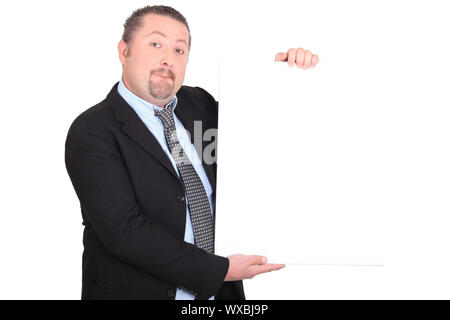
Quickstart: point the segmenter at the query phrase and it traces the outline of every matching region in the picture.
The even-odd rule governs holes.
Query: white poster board
[[[385,215],[391,207],[386,193],[390,176],[395,169],[390,160],[389,150],[395,147],[390,136],[395,127],[389,120],[390,87],[385,68],[379,66],[323,64],[309,70],[288,68],[286,63],[264,62],[240,62],[222,60],[220,72],[216,239],[216,253],[225,256],[237,253],[266,255],[272,263],[302,264],[380,265],[384,264],[384,227]]]

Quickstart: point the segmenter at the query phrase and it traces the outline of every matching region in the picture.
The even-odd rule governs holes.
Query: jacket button
[[[184,202],[185,200],[185,196],[181,194],[180,195],[179,194],[177,198],[180,202]]]

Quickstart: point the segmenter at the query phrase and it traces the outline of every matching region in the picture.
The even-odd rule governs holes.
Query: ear
[[[128,46],[126,42],[122,40],[120,40],[117,47],[118,48],[119,58],[121,62],[122,65],[124,65],[127,57],[128,55],[128,50],[129,52]]]

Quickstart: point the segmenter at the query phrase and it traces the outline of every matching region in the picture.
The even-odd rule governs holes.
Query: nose
[[[174,60],[169,49],[164,49],[160,61],[161,66],[165,68],[173,66]]]

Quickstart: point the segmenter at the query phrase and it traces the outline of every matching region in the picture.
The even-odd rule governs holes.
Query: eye
[[[152,41],[151,46],[156,47],[158,47],[159,49],[160,45],[161,44],[154,42],[153,43]]]
[[[176,52],[180,54],[184,54],[184,50],[179,48],[174,50],[176,51]]]

